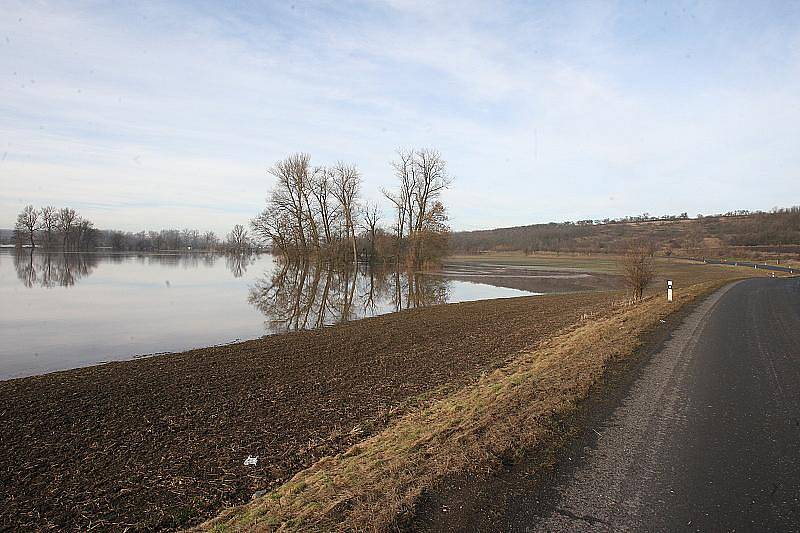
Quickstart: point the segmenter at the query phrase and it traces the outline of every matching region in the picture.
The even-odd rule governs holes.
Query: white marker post
[[[673,289],[672,280],[667,280],[667,301],[672,303],[673,299]]]

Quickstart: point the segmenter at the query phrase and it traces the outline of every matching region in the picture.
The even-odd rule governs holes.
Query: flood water
[[[528,295],[534,292],[480,282],[480,277],[467,281],[448,276],[372,268],[336,270],[313,264],[285,264],[268,254],[247,257],[206,254],[50,254],[2,249],[0,257],[0,380],[19,377],[156,353],[176,351],[255,338],[267,334],[318,327],[406,309],[453,302]]]

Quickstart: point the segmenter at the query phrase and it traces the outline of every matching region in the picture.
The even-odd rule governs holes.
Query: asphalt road
[[[528,502],[518,500],[507,512],[503,523],[495,523],[497,530],[542,531],[800,531],[800,279],[761,279],[743,281],[715,293],[693,311],[643,370],[623,402],[600,427],[593,429],[597,436],[554,481],[549,502],[532,495]]]

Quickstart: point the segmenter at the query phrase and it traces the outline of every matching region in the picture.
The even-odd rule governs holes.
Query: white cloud
[[[377,200],[379,187],[393,184],[389,162],[398,146],[433,145],[443,152],[457,181],[448,196],[454,227],[471,228],[649,212],[714,211],[792,203],[798,171],[797,143],[800,136],[800,65],[797,11],[745,25],[748,13],[727,12],[724,4],[669,11],[608,4],[562,4],[552,9],[524,4],[440,3],[395,1],[386,3],[258,6],[246,13],[211,5],[156,4],[143,6],[48,4],[9,4],[0,23],[0,157],[0,226],[9,226],[23,203],[81,204],[87,216],[103,227],[196,226],[222,232],[260,210],[269,182],[265,168],[294,150],[309,151],[317,163],[351,160],[364,170],[366,196]]]

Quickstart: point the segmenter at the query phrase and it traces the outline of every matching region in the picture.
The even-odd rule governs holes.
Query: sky
[[[59,2],[3,0],[0,21],[0,227],[11,227],[24,204],[72,206],[100,227],[128,230],[190,227],[224,233],[258,213],[273,182],[266,169],[293,152],[308,152],[316,166],[344,161],[357,165],[363,176],[363,198],[380,202],[380,187],[394,187],[391,163],[398,148],[433,147],[446,159],[454,183],[444,196],[454,230],[473,229],[640,214],[716,213],[736,209],[762,209],[800,204],[800,2],[498,2],[393,0],[382,2]]]

